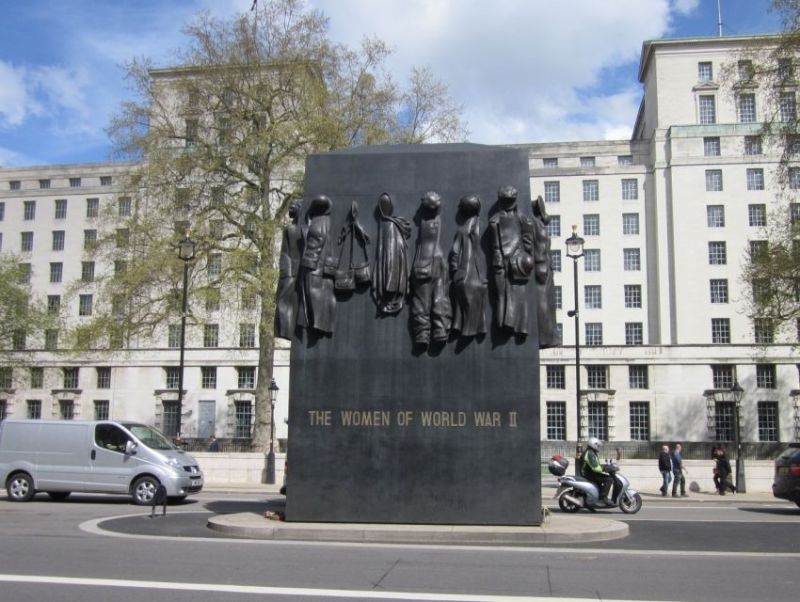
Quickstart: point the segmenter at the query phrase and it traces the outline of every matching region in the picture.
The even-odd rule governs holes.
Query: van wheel
[[[132,488],[132,492],[133,502],[138,505],[152,505],[156,490],[160,484],[156,478],[149,476],[144,476],[135,481]]]
[[[31,500],[35,492],[32,477],[26,473],[18,473],[11,476],[8,480],[6,486],[8,497],[10,501],[21,502],[25,502]]]
[[[53,491],[51,492],[47,492],[49,496],[52,500],[59,501],[64,500],[70,496],[71,492],[65,491]]]

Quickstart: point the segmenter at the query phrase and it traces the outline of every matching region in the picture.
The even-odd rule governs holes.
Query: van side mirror
[[[129,440],[126,442],[125,449],[125,454],[128,455],[132,455],[136,453],[137,449],[137,444]]]

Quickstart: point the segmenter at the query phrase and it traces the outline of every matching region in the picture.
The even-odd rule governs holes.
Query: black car
[[[800,507],[800,443],[790,443],[788,447],[775,461],[775,474],[773,486],[773,493],[775,497],[795,502]]]

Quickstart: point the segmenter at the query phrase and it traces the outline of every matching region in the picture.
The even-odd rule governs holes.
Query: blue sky
[[[402,83],[413,66],[427,65],[448,85],[451,95],[464,106],[472,141],[491,144],[563,140],[624,138],[629,135],[642,92],[636,76],[642,40],[665,37],[716,36],[718,0],[408,0],[308,0],[329,17],[331,38],[356,46],[364,35],[378,35],[395,50],[387,66],[395,79]],[[172,52],[183,44],[181,25],[202,9],[222,17],[250,9],[250,0],[0,0],[4,31],[0,39],[0,166],[12,166],[105,161],[113,158],[105,128],[122,101],[130,97],[121,65],[134,56],[151,57],[159,67],[171,64]],[[725,35],[776,32],[780,27],[778,16],[768,11],[770,0],[721,0]]]

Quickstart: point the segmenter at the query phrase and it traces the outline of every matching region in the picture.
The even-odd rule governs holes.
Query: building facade
[[[565,346],[541,353],[541,439],[559,444],[593,435],[614,442],[733,440],[738,418],[742,441],[763,443],[800,440],[800,378],[796,348],[798,332],[776,333],[747,317],[741,271],[748,252],[765,240],[768,225],[788,202],[778,178],[779,155],[761,136],[761,123],[775,112],[794,110],[794,78],[788,79],[777,109],[770,105],[773,93],[748,79],[748,51],[774,46],[774,36],[651,41],[644,43],[639,73],[644,93],[632,140],[529,144],[532,196],[542,195],[547,206],[557,297],[557,315]],[[257,354],[252,341],[222,327],[214,338],[194,324],[188,328],[182,416],[176,416],[178,349],[174,328],[168,328],[154,340],[133,340],[123,352],[76,355],[59,347],[58,332],[28,339],[0,374],[0,416],[135,419],[200,440],[209,435],[246,442],[251,434]],[[128,205],[116,182],[131,166],[123,163],[0,169],[0,251],[14,252],[29,264],[32,289],[77,322],[92,313],[94,273],[115,267],[97,264],[90,251],[100,211],[124,213]],[[288,349],[277,345],[274,374],[280,389],[276,406],[276,438],[285,440],[288,392]],[[580,397],[575,386],[575,320],[566,313],[578,307],[581,354]],[[585,241],[584,255],[576,261],[567,256],[565,242],[573,227]],[[738,410],[725,394],[737,382],[744,391]],[[573,269],[578,268],[578,299],[573,293]],[[218,323],[227,322],[221,308]]]

